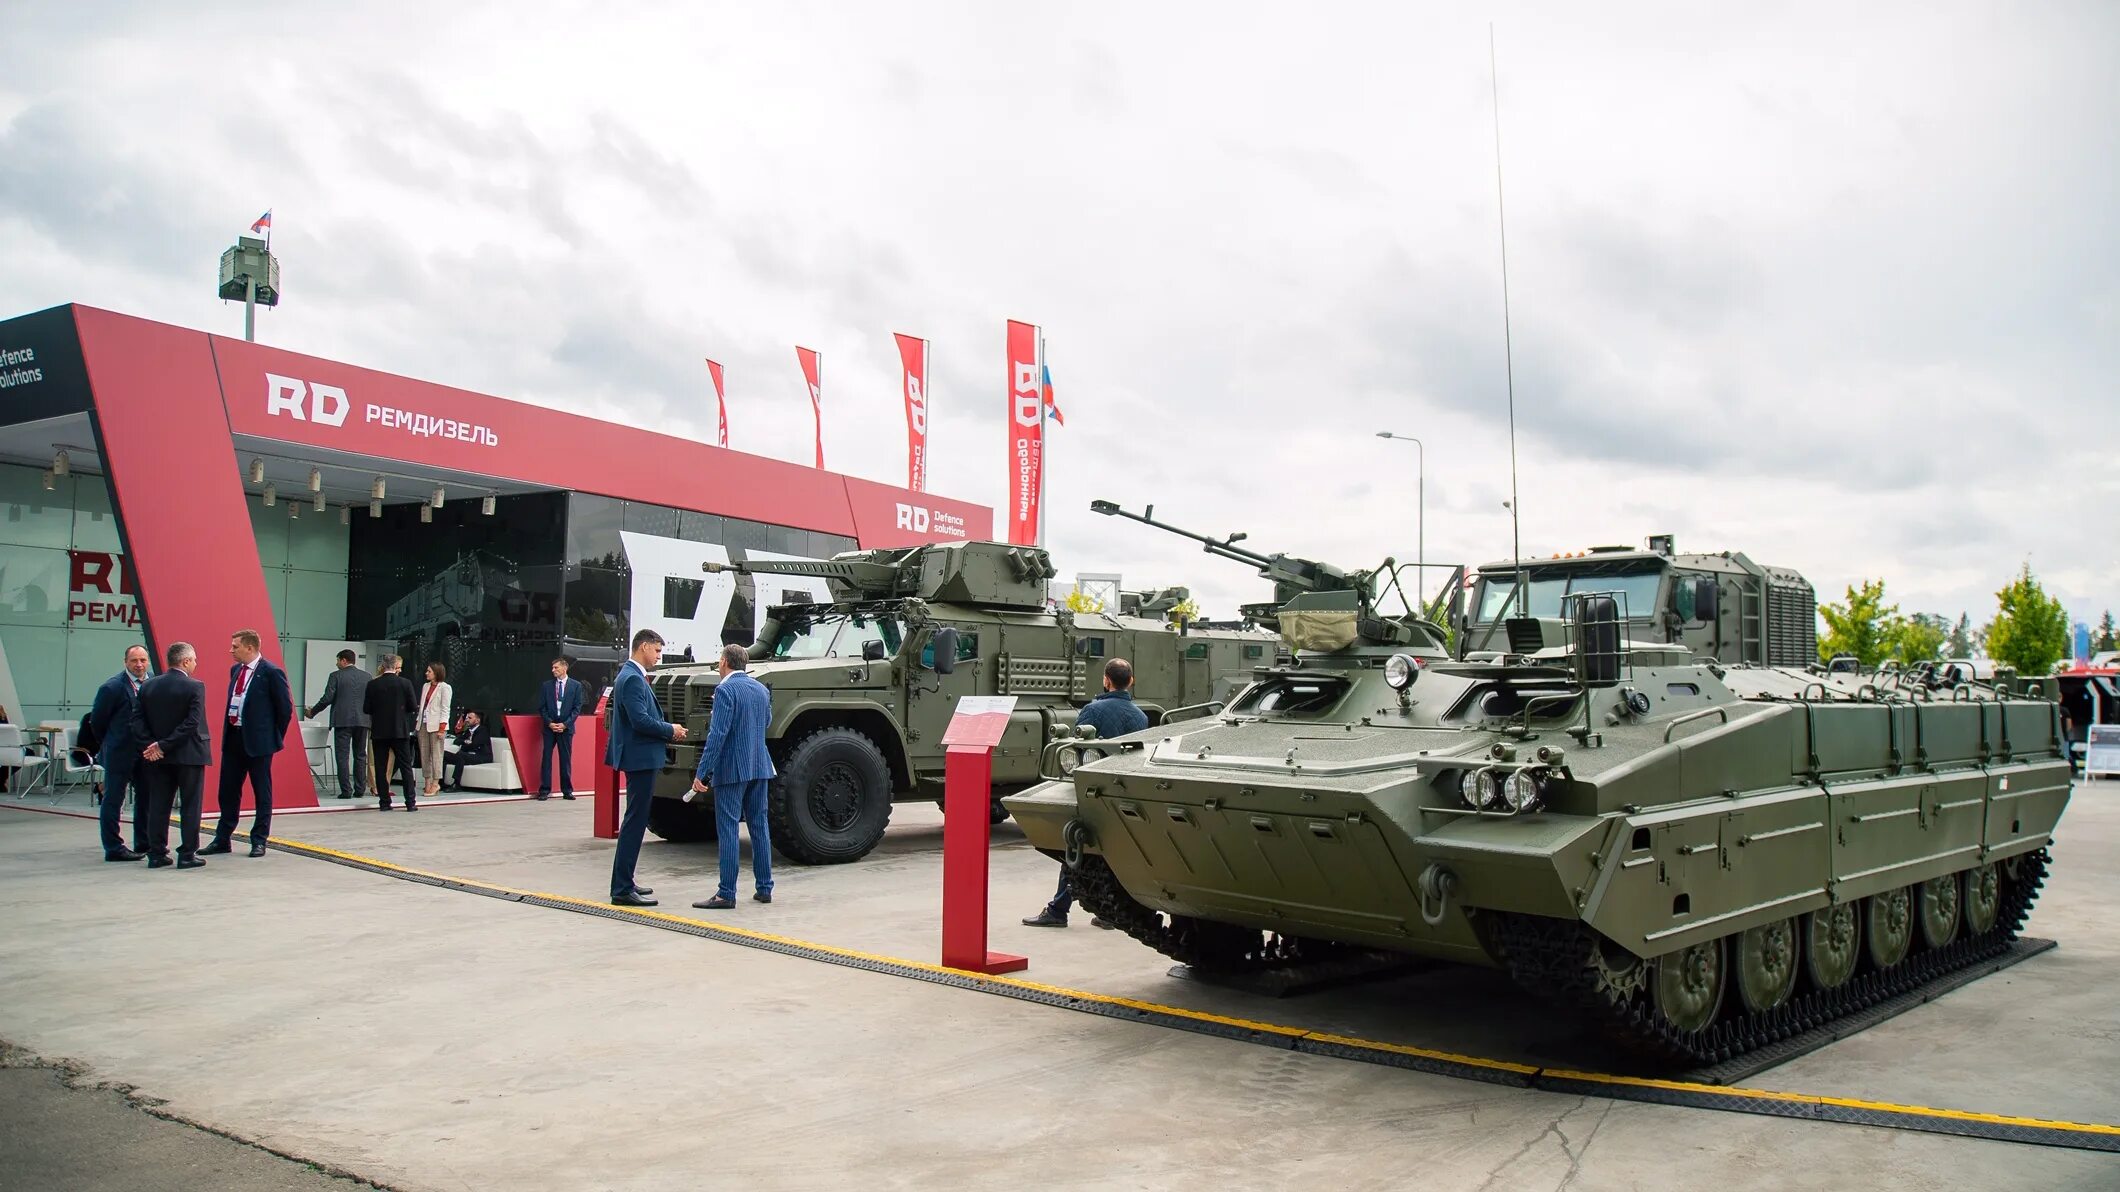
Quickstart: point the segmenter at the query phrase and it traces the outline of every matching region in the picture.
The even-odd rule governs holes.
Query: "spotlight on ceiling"
[[[350,525],[351,517],[351,505],[342,505],[340,508],[340,520],[342,525]]]
[[[383,505],[381,500],[377,499],[369,502],[369,514],[371,518],[382,518]]]
[[[316,491],[314,499],[314,509],[318,512],[324,512],[327,508],[327,503],[325,495],[320,491]]]
[[[420,508],[420,521],[423,523],[431,523],[433,519],[433,506],[429,505],[422,505]]]
[[[493,495],[487,495],[482,499],[481,511],[484,516],[494,516],[497,506],[497,498]]]
[[[55,453],[51,470],[56,477],[63,477],[69,475],[70,463],[68,452],[63,449],[58,449]]]
[[[380,501],[386,497],[386,483],[384,477],[378,476],[372,481],[371,492],[372,501]]]
[[[299,516],[301,505],[297,502],[290,502],[289,508],[290,514],[290,520],[299,520]]]
[[[445,499],[445,491],[443,487],[438,485],[433,491],[431,502],[432,507],[437,509],[443,507]]]
[[[49,492],[56,489],[56,479],[53,471],[48,469],[41,472],[42,487]]]
[[[272,507],[276,504],[276,486],[269,484],[264,487],[262,499],[263,506]]]
[[[321,492],[323,487],[323,481],[320,469],[312,467],[309,477],[309,490],[313,493]]]
[[[249,482],[254,485],[263,483],[265,479],[265,464],[261,458],[253,458],[249,467]]]

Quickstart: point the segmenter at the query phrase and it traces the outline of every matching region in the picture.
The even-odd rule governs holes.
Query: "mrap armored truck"
[[[772,606],[750,651],[749,671],[771,690],[773,715],[768,734],[779,775],[769,793],[772,845],[788,858],[809,864],[858,860],[879,843],[895,801],[941,798],[945,728],[961,696],[1016,696],[1012,723],[992,757],[997,819],[1000,796],[1035,782],[1041,751],[1101,689],[1106,660],[1121,656],[1133,663],[1135,699],[1155,724],[1169,711],[1218,707],[1259,668],[1275,661],[1274,637],[1243,631],[1197,631],[1165,614],[1184,598],[1180,588],[1129,605],[1140,615],[1048,610],[1047,584],[1057,574],[1043,549],[988,542],[963,542],[903,549],[845,553],[828,560],[706,564],[709,571],[825,577],[833,586],[832,603]],[[709,722],[719,669],[710,661],[657,669],[650,682],[666,716],[689,727],[689,740],[673,743],[651,807],[650,829],[672,841],[711,840],[715,830],[709,801],[685,802]]]

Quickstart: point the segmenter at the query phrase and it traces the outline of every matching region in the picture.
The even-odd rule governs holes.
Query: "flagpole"
[[[1047,475],[1051,463],[1046,421],[1047,398],[1045,381],[1047,369],[1045,336],[1040,326],[1037,337],[1039,432],[1040,458],[1039,464],[1037,501],[1038,515],[1035,540],[1036,545],[1042,548],[1046,545],[1047,512],[1046,507]]]
[[[932,381],[933,377],[931,340],[922,338],[922,385],[924,417],[922,468],[922,492],[932,491],[931,473],[933,454],[934,405],[932,399]]]

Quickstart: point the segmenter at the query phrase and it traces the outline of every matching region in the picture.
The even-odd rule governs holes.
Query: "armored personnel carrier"
[[[1041,750],[1100,689],[1105,660],[1123,656],[1134,664],[1136,699],[1153,722],[1183,706],[1219,707],[1256,667],[1272,661],[1275,643],[1270,634],[1192,630],[1164,615],[1186,599],[1182,587],[1126,600],[1137,615],[1047,610],[1047,583],[1056,573],[1044,550],[987,542],[963,542],[904,549],[846,553],[829,560],[707,564],[709,571],[825,577],[836,595],[830,603],[773,606],[750,652],[750,671],[774,693],[769,739],[780,775],[770,790],[773,846],[791,859],[807,863],[850,862],[870,852],[884,833],[893,801],[940,798],[944,762],[943,731],[960,696],[1018,696],[1013,722],[993,757],[995,788],[1011,792],[1036,780]],[[658,668],[650,680],[665,715],[690,727],[690,740],[674,744],[656,786],[649,826],[666,840],[711,840],[715,831],[709,804],[684,802],[706,729],[719,670],[709,662]]]
[[[1383,949],[1505,969],[1523,988],[1585,1011],[1663,1066],[1713,1063],[1902,992],[2005,949],[2020,929],[2046,874],[2049,842],[2070,790],[2055,704],[2040,682],[1944,683],[1703,660],[1673,641],[1630,637],[1625,594],[1574,581],[1546,617],[1503,618],[1500,651],[1485,659],[1447,654],[1433,622],[1377,617],[1368,579],[1319,569],[1309,583],[1286,583],[1278,624],[1296,659],[1265,670],[1224,709],[1111,741],[1056,742],[1047,772],[1066,776],[1006,800],[1034,845],[1064,859],[1082,903],[1152,948],[1203,970],[1251,970],[1321,957],[1341,948]],[[1726,580],[1693,595],[1727,606]]]

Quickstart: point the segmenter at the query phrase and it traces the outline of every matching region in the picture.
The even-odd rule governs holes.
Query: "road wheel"
[[[1813,987],[1822,990],[1837,989],[1853,976],[1861,954],[1860,922],[1854,903],[1842,903],[1806,915],[1806,965]]]
[[[1925,947],[1932,950],[1941,948],[1950,943],[1957,933],[1962,914],[1961,899],[1961,882],[1959,874],[1949,874],[1925,882],[1920,887],[1920,933]]]
[[[1741,933],[1736,942],[1737,982],[1740,999],[1746,1011],[1757,1014],[1776,1009],[1788,1001],[1795,988],[1799,972],[1800,947],[1794,919],[1785,919],[1749,929]]]
[[[1964,919],[1968,936],[1981,936],[1993,929],[1999,918],[2000,906],[1999,877],[1996,864],[1991,863],[1965,871],[1963,895]]]
[[[676,798],[656,798],[651,801],[648,816],[648,829],[660,838],[676,843],[710,842],[716,840],[717,832],[711,799],[703,797],[688,804]]]
[[[1912,887],[1902,887],[1872,896],[1865,901],[1865,915],[1864,932],[1868,955],[1874,968],[1887,969],[1901,961],[1910,949],[1914,932]]]
[[[788,753],[770,790],[769,814],[773,848],[795,861],[810,864],[842,863],[860,859],[880,841],[891,812],[890,768],[880,748],[864,734],[852,728],[832,727],[816,731],[798,742]]]
[[[1675,1030],[1689,1034],[1704,1030],[1714,1022],[1721,1008],[1726,984],[1725,941],[1719,938],[1702,942],[1656,959],[1651,987],[1653,1005],[1657,1013]]]

